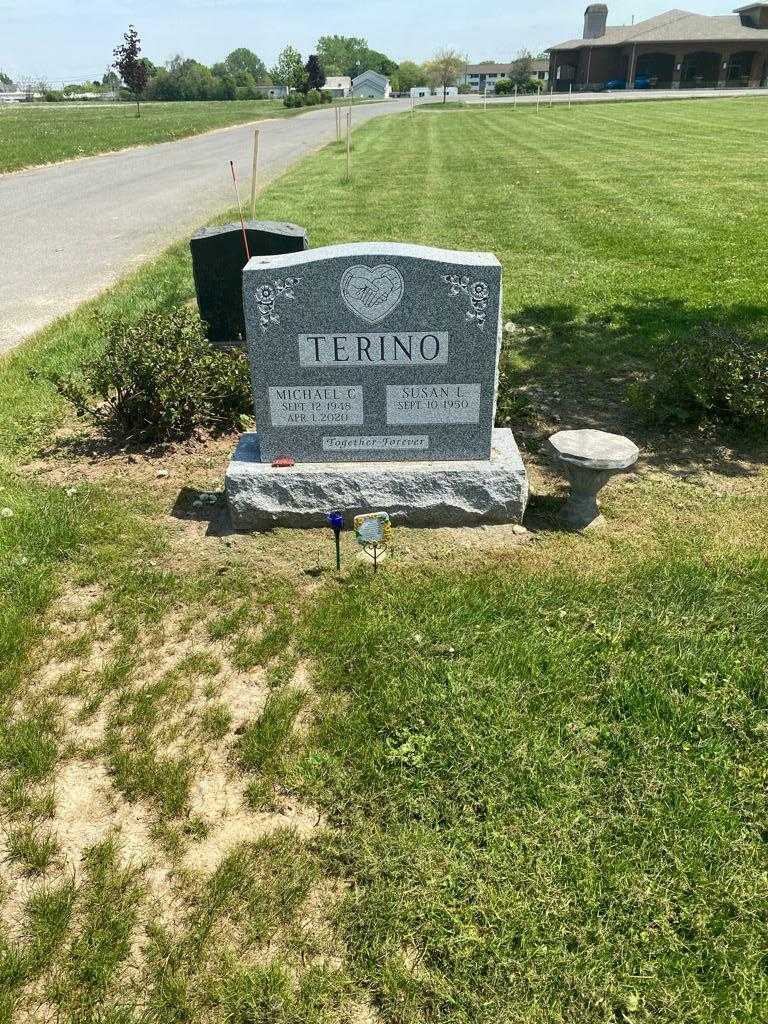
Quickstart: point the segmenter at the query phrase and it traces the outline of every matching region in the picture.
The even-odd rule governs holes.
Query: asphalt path
[[[170,244],[234,203],[229,161],[234,159],[242,181],[241,194],[246,203],[249,197],[254,124],[223,129],[173,142],[136,148],[0,175],[0,352],[9,350],[31,334],[91,298]],[[295,162],[336,138],[334,107],[322,107],[296,117],[260,121],[259,184],[273,180]],[[352,106],[353,125],[410,107],[409,99]]]

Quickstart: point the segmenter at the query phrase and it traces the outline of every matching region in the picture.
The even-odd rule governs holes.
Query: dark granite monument
[[[194,279],[200,316],[209,326],[209,338],[217,343],[245,341],[245,325],[243,312],[242,273],[247,261],[241,224],[237,223],[206,227],[198,231],[190,241]],[[297,252],[309,248],[306,230],[294,224],[266,221],[247,221],[245,226],[251,257],[277,255]]]

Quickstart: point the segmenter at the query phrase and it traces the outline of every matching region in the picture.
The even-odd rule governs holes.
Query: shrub
[[[333,96],[329,91],[325,90],[321,90],[320,95],[320,100],[321,104],[331,104],[333,101]]]
[[[309,89],[304,97],[305,104],[308,106],[313,106],[321,103],[321,96],[319,91],[315,89]]]
[[[284,105],[289,108],[297,108],[305,105],[305,97],[300,92],[294,92],[285,97],[284,101]]]
[[[650,379],[631,388],[630,399],[656,422],[691,422],[714,419],[730,422],[742,428],[768,431],[768,342],[765,338],[751,339],[728,328],[705,323],[697,334],[668,339],[656,346],[654,353],[655,368]]]
[[[47,90],[44,94],[43,98],[45,102],[58,102],[63,101],[65,97],[63,92],[56,90]]]
[[[100,326],[104,336],[104,349],[74,376],[54,379],[54,383],[61,394],[72,403],[78,413],[99,424],[107,433],[123,440],[143,442],[177,440],[190,437],[198,427],[221,433],[239,426],[242,417],[251,411],[250,385],[246,357],[238,350],[222,351],[211,344],[205,335],[204,326],[196,311],[183,307],[169,311],[146,313],[136,323],[102,320]]]

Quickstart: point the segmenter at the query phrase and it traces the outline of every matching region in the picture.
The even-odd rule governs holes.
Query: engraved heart
[[[396,268],[389,265],[382,265],[373,268],[357,265],[348,268],[342,275],[340,287],[342,299],[351,311],[364,320],[371,324],[380,322],[395,309],[402,299],[404,290],[404,282],[401,274]]]

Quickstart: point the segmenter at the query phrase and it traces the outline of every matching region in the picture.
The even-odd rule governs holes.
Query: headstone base
[[[225,487],[233,528],[242,531],[260,531],[278,527],[310,528],[327,525],[326,518],[331,511],[342,511],[350,523],[353,515],[375,511],[386,511],[394,524],[424,527],[455,526],[521,522],[529,494],[527,474],[510,428],[493,429],[491,460],[471,461],[344,463],[302,463],[289,468],[277,468],[260,461],[258,433],[243,434],[225,475]]]

